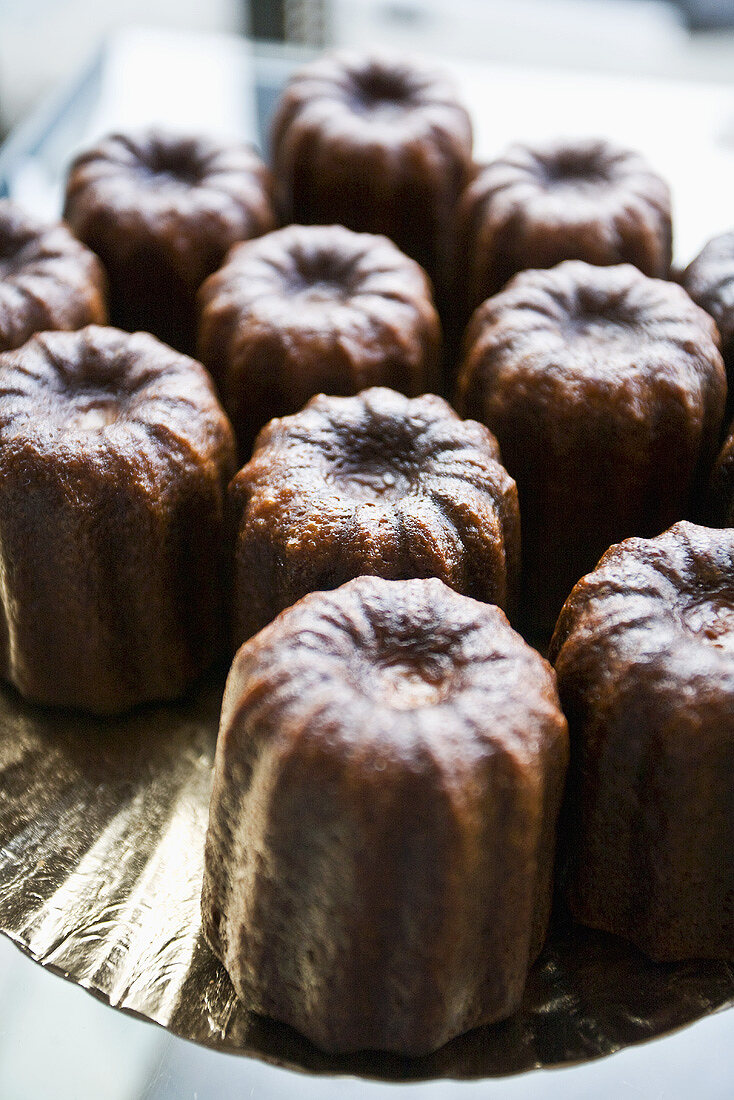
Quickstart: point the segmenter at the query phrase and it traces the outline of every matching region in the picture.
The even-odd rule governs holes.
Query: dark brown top
[[[201,317],[198,355],[216,378],[246,455],[258,430],[272,417],[294,413],[318,392],[348,395],[375,384],[390,386],[413,396],[437,387],[440,346],[440,327],[428,279],[421,268],[384,237],[355,233],[340,226],[291,226],[233,248],[224,267],[208,279],[200,293]]]
[[[500,158],[480,170],[468,186],[460,203],[459,262],[466,268],[467,302],[469,310],[500,289],[514,273],[525,269],[548,268],[566,259],[579,259],[598,266],[630,262],[651,277],[667,277],[670,268],[672,242],[670,193],[668,187],[639,154],[599,139],[575,139],[535,145],[513,145]]]
[[[651,687],[664,694],[671,690],[685,709],[706,708],[714,698],[729,711],[734,690],[734,531],[706,528],[682,520],[656,539],[631,538],[610,548],[593,571],[577,584],[565,605],[552,640],[549,655],[566,683],[582,675],[596,677],[596,687],[589,690],[603,706],[613,701],[596,693],[603,684],[619,683],[621,675],[644,676],[648,668]],[[699,684],[699,690],[689,695],[671,681],[673,668],[676,680]],[[656,673],[665,666],[672,672],[662,678]]]
[[[51,462],[67,458],[76,465],[94,467],[110,479],[128,480],[158,488],[157,475],[170,471],[173,453],[184,466],[222,464],[226,455],[231,457],[232,431],[217,401],[211,381],[199,363],[174,351],[147,333],[128,334],[109,327],[90,326],[76,333],[43,333],[16,352],[0,357],[0,436],[2,455],[16,463],[23,454]]]
[[[19,347],[37,331],[77,329],[91,323],[104,324],[107,318],[105,299],[106,279],[100,262],[92,252],[73,237],[64,224],[47,224],[31,216],[10,200],[0,200],[0,352]]]
[[[253,457],[231,484],[230,497],[236,534],[235,561],[235,642],[239,643],[308,591],[336,586],[362,573],[397,578],[436,576],[460,592],[504,606],[514,601],[519,569],[520,522],[515,484],[501,464],[497,442],[488,430],[474,421],[461,421],[447,403],[433,394],[411,399],[385,388],[371,388],[352,398],[316,397],[297,415],[272,421],[260,434]]]
[[[223,742],[218,753],[223,761],[232,747],[227,742],[247,735],[341,738],[343,750],[380,753],[384,762],[409,760],[419,744],[450,772],[499,739],[523,756],[538,751],[550,728],[561,741],[566,726],[558,708],[554,675],[547,662],[512,629],[500,608],[457,594],[436,578],[393,581],[375,577],[358,577],[331,593],[314,593],[302,599],[239,650],[230,673],[222,711]],[[258,730],[240,727],[236,715],[245,713],[258,695]],[[325,709],[313,710],[316,695]]]
[[[276,110],[270,135],[278,201],[284,221],[339,223],[359,231],[384,233],[435,275],[453,209],[471,166],[472,130],[469,115],[457,99],[454,85],[445,75],[415,61],[388,55],[341,52],[327,55],[301,69],[288,83]]]
[[[76,234],[113,269],[133,260],[160,262],[193,291],[220,265],[230,245],[270,230],[275,226],[270,199],[270,179],[267,170],[254,151],[245,145],[220,143],[206,137],[182,136],[151,130],[133,134],[113,134],[75,158],[69,171],[64,214]]]

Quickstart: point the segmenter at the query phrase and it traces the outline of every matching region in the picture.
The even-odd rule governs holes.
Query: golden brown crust
[[[713,530],[681,522],[653,540],[631,539],[609,550],[592,573],[577,584],[563,609],[551,645],[564,710],[569,720],[572,748],[568,838],[572,855],[571,904],[577,920],[628,938],[659,960],[693,957],[734,958],[734,708],[734,532]]]
[[[524,595],[529,618],[549,630],[572,585],[597,562],[609,544],[631,535],[655,535],[686,514],[706,483],[715,450],[724,403],[725,379],[714,322],[677,285],[647,278],[632,266],[598,267],[570,260],[548,271],[524,272],[476,311],[467,335],[466,354],[459,382],[457,409],[485,423],[497,437],[508,471],[517,480],[523,526]]]
[[[79,707],[100,713],[115,713],[142,701],[176,697],[222,649],[221,550],[224,490],[234,464],[233,434],[203,367],[148,336],[92,326],[75,333],[47,333],[33,338],[23,348],[0,356],[0,572],[3,578],[0,606],[0,672],[27,697],[38,702]]]
[[[235,647],[273,619],[277,613],[311,591],[332,588],[365,573],[394,579],[437,576],[458,592],[506,607],[514,603],[519,571],[520,521],[515,484],[501,464],[496,440],[483,425],[460,420],[447,403],[433,394],[411,399],[385,388],[371,388],[352,398],[316,397],[296,416],[273,421],[261,432],[253,457],[234,479],[229,489],[231,520],[235,532],[233,625]]]
[[[76,239],[62,223],[48,224],[33,217],[12,201],[0,199],[0,352],[20,347],[36,332],[51,330],[74,330],[91,323],[102,324],[106,322],[106,278],[100,262],[94,254]]]
[[[500,609],[457,595],[436,579],[400,581],[361,577],[330,593],[308,595],[241,648],[230,672],[223,706],[208,834],[202,909],[206,936],[227,967],[238,993],[252,1008],[293,1025],[326,1050],[383,1049],[412,1054],[427,1053],[466,1029],[510,1014],[519,1004],[529,963],[542,944],[548,917],[555,828],[567,760],[567,729],[557,702],[553,671],[510,627]]]
[[[205,278],[220,266],[230,245],[273,229],[270,174],[252,149],[244,145],[221,144],[205,137],[178,136],[154,129],[132,134],[113,134],[76,158],[69,171],[64,213],[76,235],[100,256],[109,275],[112,322],[128,330],[145,329],[187,351],[192,350],[195,338],[195,293]]]
[[[340,226],[290,226],[232,249],[223,268],[206,281],[200,292],[199,356],[218,382],[225,406],[235,426],[243,456],[248,458],[257,432],[270,418],[294,413],[318,392],[348,395],[372,385],[387,385],[413,396],[437,387],[441,333],[429,283],[422,269],[384,237],[354,233]]]
[[[513,274],[526,269],[550,268],[564,260],[575,259],[602,266],[631,263],[651,277],[667,278],[671,263],[672,241],[670,191],[664,182],[638,154],[599,139],[576,139],[536,145],[513,145],[497,160],[479,170],[465,190],[459,208],[458,254],[465,276],[467,312],[501,289]]]
[[[357,231],[384,234],[425,267],[433,278],[441,277],[455,204],[471,168],[472,131],[469,116],[457,100],[454,85],[442,74],[405,58],[344,52],[326,55],[298,72],[287,85],[276,110],[271,135],[276,192],[283,221],[303,223],[339,223]]]

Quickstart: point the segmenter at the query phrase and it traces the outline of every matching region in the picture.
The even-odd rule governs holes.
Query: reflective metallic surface
[[[254,1016],[236,1000],[227,975],[201,938],[199,911],[203,845],[222,682],[211,682],[185,705],[143,709],[123,720],[103,721],[27,706],[10,689],[0,688],[0,929],[30,956],[117,1007],[160,1024],[179,1036],[223,1050],[241,1052],[289,1067],[323,1073],[353,1073],[390,1080],[420,1080],[438,1076],[461,1078],[504,1075],[538,1067],[580,1062],[662,1034],[734,1003],[734,967],[723,963],[652,964],[622,942],[600,934],[558,927],[531,975],[521,1013],[507,1022],[467,1034],[428,1058],[411,1061],[374,1054],[334,1058],[323,1055],[292,1030]]]

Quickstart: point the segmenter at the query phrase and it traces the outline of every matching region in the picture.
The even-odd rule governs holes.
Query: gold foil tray
[[[285,1066],[317,1073],[351,1073],[404,1082],[435,1077],[475,1078],[588,1060],[679,1027],[734,1002],[734,970],[723,963],[652,964],[619,940],[580,930],[557,928],[531,975],[521,1012],[508,1022],[471,1032],[426,1059],[408,1060],[375,1054],[335,1058],[325,1056],[289,1028],[258,1018],[236,1000],[228,978],[200,935],[199,898],[212,763],[222,683],[211,681],[184,706],[148,708],[122,720],[108,722],[26,706],[10,689],[0,688],[0,929],[37,962],[83,987],[118,1008],[154,1022],[187,1039],[221,1050],[240,1052]]]

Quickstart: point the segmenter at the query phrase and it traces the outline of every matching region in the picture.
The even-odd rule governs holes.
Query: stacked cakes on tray
[[[547,934],[553,897],[580,922],[628,938],[655,960],[734,957],[734,436],[728,434],[727,380],[734,327],[733,234],[712,241],[674,282],[669,189],[640,155],[599,139],[513,147],[488,166],[473,163],[471,121],[444,75],[402,58],[332,54],[293,76],[275,112],[270,170],[248,149],[186,134],[114,134],[77,157],[69,170],[63,225],[40,225],[10,202],[0,203],[0,673],[30,702],[113,715],[133,706],[184,696],[219,658],[234,659],[224,692],[205,857],[203,931],[248,1007],[293,1026],[327,1051],[374,1049],[422,1055],[471,1028],[512,1015]]]

